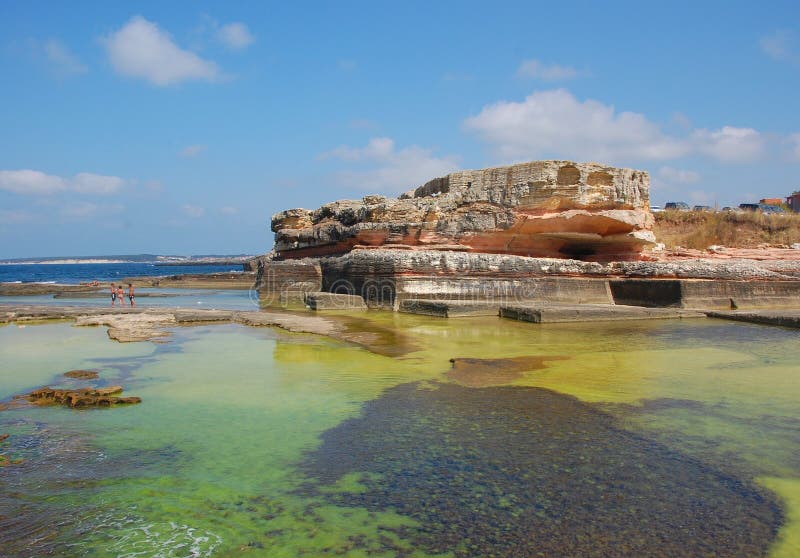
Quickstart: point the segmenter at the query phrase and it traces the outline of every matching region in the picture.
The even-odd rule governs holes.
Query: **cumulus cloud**
[[[206,150],[208,146],[202,145],[191,145],[182,149],[179,153],[180,156],[184,158],[192,158],[197,156]]]
[[[63,44],[59,41],[54,39],[50,39],[42,46],[44,54],[48,62],[53,73],[60,77],[66,77],[88,73],[88,67],[84,64]]]
[[[572,67],[555,64],[546,65],[535,59],[522,61],[516,73],[517,77],[537,79],[548,82],[563,81],[572,79],[578,76],[578,71]]]
[[[338,59],[337,62],[337,67],[341,70],[347,72],[351,72],[357,69],[357,61],[350,59]]]
[[[566,157],[587,160],[613,161],[624,159],[666,160],[682,156],[688,152],[688,146],[683,142],[665,135],[658,126],[640,114],[631,112],[616,112],[614,107],[591,99],[581,102],[565,89],[535,92],[521,102],[503,101],[484,107],[479,114],[467,119],[464,124],[466,129],[475,133],[494,146],[500,157],[511,160],[528,159],[544,156]]]
[[[580,101],[566,89],[536,91],[521,102],[503,101],[484,107],[478,114],[467,119],[463,124],[466,129],[475,133],[494,148],[500,158],[507,160],[526,160],[543,157],[566,158],[615,162],[662,160],[670,160],[693,154],[699,154],[723,161],[754,161],[763,155],[766,141],[763,135],[755,129],[726,126],[716,130],[696,129],[679,137],[666,134],[660,126],[638,113],[616,111],[615,107],[592,99]]]
[[[230,49],[239,50],[244,49],[253,43],[255,39],[245,24],[237,22],[222,25],[217,31],[217,39]]]
[[[0,170],[0,189],[19,194],[28,195],[47,195],[65,191],[69,191],[86,194],[111,194],[120,190],[126,183],[124,179],[114,176],[107,176],[90,173],[78,173],[74,177],[68,178],[47,174],[37,170],[23,169],[21,170]]]
[[[117,204],[103,204],[99,205],[91,202],[76,202],[65,205],[60,211],[62,216],[74,219],[84,219],[101,215],[110,215],[119,213],[124,210],[124,206]]]
[[[760,39],[759,44],[762,51],[772,58],[778,60],[787,60],[796,62],[800,60],[800,57],[794,49],[795,38],[792,32],[785,30],[778,30]]]
[[[658,173],[660,178],[669,183],[688,184],[699,182],[700,176],[696,171],[678,169],[668,166],[664,166],[659,169]]]
[[[143,79],[157,86],[167,86],[191,80],[216,81],[221,78],[221,72],[216,63],[203,59],[193,52],[180,48],[173,40],[171,36],[156,25],[140,16],[135,16],[117,31],[105,37],[102,41],[113,68],[122,75]]]
[[[363,190],[374,191],[399,192],[421,184],[433,177],[444,175],[458,169],[459,163],[458,158],[454,156],[436,157],[432,150],[413,145],[397,149],[393,139],[385,137],[372,138],[364,147],[341,146],[320,155],[320,159],[336,159],[356,164],[364,168],[357,170],[350,170],[339,173],[338,178],[343,184]]]
[[[34,215],[28,211],[22,210],[10,210],[0,209],[0,226],[5,225],[27,223],[34,220]]]
[[[740,128],[729,126],[725,126],[718,130],[711,131],[704,129],[700,129],[693,131],[691,139],[699,152],[723,161],[751,161],[759,159],[763,154],[766,142],[762,134],[751,128]]]
[[[796,161],[800,161],[800,133],[790,134],[788,141],[791,149],[790,154],[791,158]]]
[[[183,213],[190,217],[195,218],[199,218],[205,216],[205,208],[188,204],[181,207]]]

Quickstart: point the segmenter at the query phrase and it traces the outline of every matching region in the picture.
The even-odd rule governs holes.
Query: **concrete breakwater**
[[[497,309],[504,305],[523,303],[605,304],[702,309],[723,309],[800,306],[800,282],[795,275],[771,270],[757,261],[725,261],[695,260],[680,262],[617,262],[603,263],[490,254],[382,249],[358,249],[338,257],[278,261],[265,258],[260,262],[256,282],[262,303],[277,305],[303,301],[306,293],[325,292],[361,296],[368,307],[395,310],[408,309],[412,300],[478,303]]]

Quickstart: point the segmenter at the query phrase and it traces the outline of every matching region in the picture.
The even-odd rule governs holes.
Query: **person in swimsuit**
[[[134,292],[134,288],[130,282],[128,285],[128,296],[130,303],[131,307],[135,307],[135,303],[134,299],[135,297]]]
[[[117,297],[117,293],[116,288],[114,283],[111,283],[111,306],[113,307],[115,303]]]
[[[121,283],[117,288],[117,297],[120,303],[120,306],[124,306],[124,289]]]

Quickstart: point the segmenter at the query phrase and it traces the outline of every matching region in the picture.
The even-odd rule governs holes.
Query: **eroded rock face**
[[[433,180],[397,198],[367,196],[360,200],[345,200],[329,203],[316,210],[292,209],[275,214],[272,219],[276,256],[283,259],[344,254],[355,247],[379,247],[496,253],[541,257],[570,257],[588,260],[618,260],[637,259],[643,247],[655,241],[651,231],[653,221],[649,208],[649,175],[642,171],[609,167],[593,163],[574,163],[566,161],[539,161],[510,166],[458,172]]]

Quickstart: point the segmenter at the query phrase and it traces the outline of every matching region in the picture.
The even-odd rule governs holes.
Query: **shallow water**
[[[140,308],[174,307],[204,309],[251,310],[259,309],[257,294],[248,290],[216,289],[193,289],[145,288],[136,288],[136,305]],[[52,295],[6,296],[0,296],[0,304],[21,305],[77,306],[110,309],[110,297],[103,293],[98,296],[86,297],[71,296],[67,293],[57,298]],[[124,306],[128,307],[128,299],[124,298]],[[115,308],[119,307],[118,303]]]
[[[484,318],[447,320],[372,311],[348,322],[349,329],[402,333],[406,350],[385,356],[323,338],[234,325],[175,328],[171,343],[112,344],[100,328],[75,328],[68,324],[0,328],[0,400],[45,384],[71,386],[87,383],[60,376],[74,367],[100,370],[99,384],[118,384],[144,400],[139,406],[85,411],[27,406],[0,412],[0,432],[12,434],[0,451],[20,463],[0,468],[0,547],[7,555],[164,556],[227,556],[243,552],[261,556],[533,556],[537,555],[792,556],[800,555],[800,396],[798,331],[707,320],[535,325]]]

